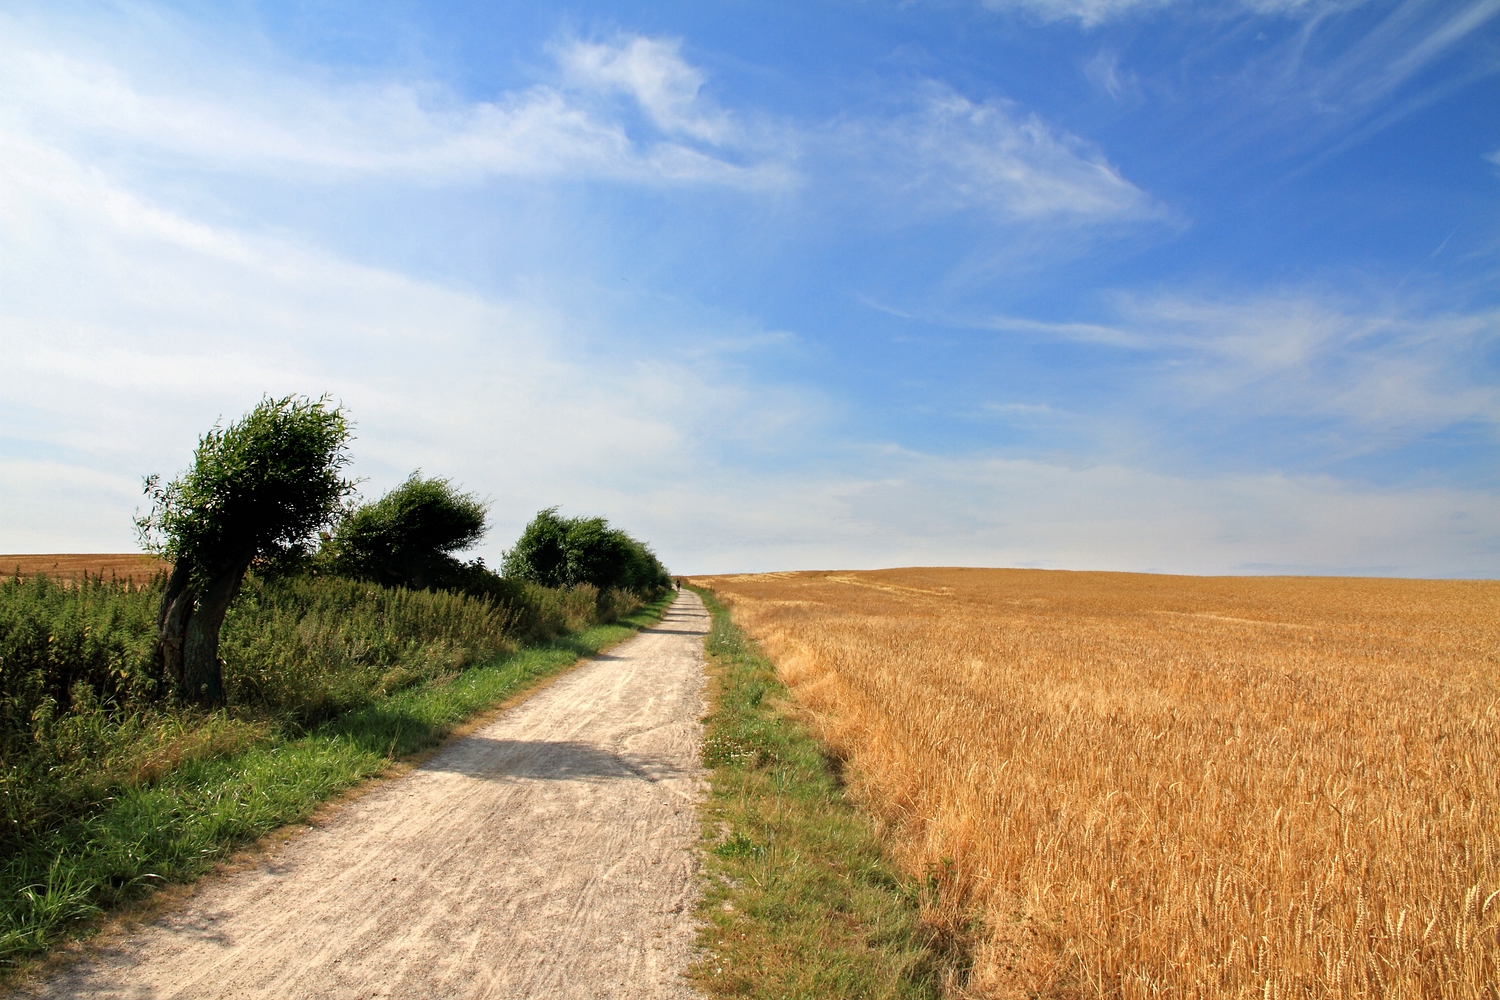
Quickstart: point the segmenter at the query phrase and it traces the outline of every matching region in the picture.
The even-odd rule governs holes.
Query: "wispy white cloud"
[[[1372,0],[1238,0],[1239,6],[1261,14],[1310,19],[1318,19],[1366,5]]]
[[[564,500],[648,528],[671,518],[689,496],[662,496],[659,483],[692,483],[696,469],[713,470],[726,446],[764,450],[818,422],[817,394],[746,381],[721,369],[718,355],[621,357],[590,349],[577,331],[581,318],[544,301],[486,297],[346,260],[313,247],[192,221],[149,201],[56,149],[7,138],[0,152],[0,267],[8,291],[0,300],[0,352],[7,360],[1,395],[0,484],[7,498],[0,549],[127,548],[140,475],[181,468],[196,437],[220,416],[233,418],[264,393],[330,393],[348,405],[358,426],[357,469],[378,490],[416,466],[441,471],[498,501],[492,557],[536,508]]]
[[[730,111],[707,94],[707,74],[684,57],[680,41],[623,34],[602,41],[572,38],[551,45],[559,78],[477,101],[463,100],[446,87],[430,82],[339,83],[253,69],[203,70],[183,79],[132,71],[122,62],[81,55],[19,31],[0,33],[0,130],[95,160],[123,152],[132,160],[274,176],[278,181],[313,184],[368,177],[426,184],[451,184],[496,177],[543,179],[598,178],[652,185],[703,185],[762,190],[792,189],[821,167],[826,191],[850,191],[850,180],[863,178],[863,194],[889,203],[890,216],[982,210],[990,219],[1099,221],[1141,218],[1160,209],[1089,141],[1056,128],[1009,100],[974,101],[933,80],[887,105],[829,124]],[[162,52],[148,62],[170,61],[174,53]]]
[[[1500,14],[1500,0],[1465,0],[1452,4],[1433,4],[1424,0],[1403,0],[1329,64],[1314,69],[1311,97],[1325,107],[1345,111],[1359,111],[1382,104],[1398,89]]]
[[[1257,143],[1260,137],[1295,125],[1294,147],[1324,146],[1323,156],[1331,156],[1463,88],[1500,71],[1500,65],[1483,43],[1483,33],[1500,14],[1500,0],[1393,0],[1379,4],[1366,0],[1228,0],[1206,4],[1174,0],[983,0],[991,10],[1019,12],[1044,21],[1071,21],[1086,29],[1133,17],[1168,16],[1185,25],[1197,24],[1203,35],[1183,34],[1180,70],[1204,59],[1214,70],[1191,86],[1217,98],[1213,124],[1220,146],[1228,148]],[[1144,92],[1181,93],[1178,80],[1137,81],[1116,50],[1106,47],[1082,65],[1084,76],[1117,101]],[[1241,64],[1227,67],[1212,56],[1225,40],[1225,20],[1258,19],[1270,33],[1257,36],[1267,44],[1241,53]],[[1343,137],[1330,147],[1325,144],[1334,135]]]
[[[694,350],[646,356],[609,343],[609,310],[543,294],[477,292],[347,259],[294,232],[271,237],[196,213],[119,163],[142,157],[228,179],[216,195],[251,170],[315,188],[332,178],[380,176],[398,190],[491,177],[612,179],[635,184],[777,189],[837,160],[814,193],[845,183],[871,212],[967,214],[1016,230],[1154,219],[1162,210],[1097,148],[1009,102],[972,100],[934,83],[896,109],[824,124],[773,122],[725,99],[675,41],[628,35],[555,44],[556,78],[474,102],[432,83],[343,84],[254,68],[238,76],[149,74],[0,31],[0,349],[3,356],[0,549],[124,548],[142,473],[180,469],[201,430],[250,406],[261,393],[333,391],[358,421],[357,459],[373,493],[421,464],[496,499],[491,558],[536,508],[561,501],[612,517],[651,540],[682,571],[951,562],[1214,572],[1265,568],[1492,574],[1500,556],[1500,517],[1490,496],[1458,489],[1372,489],[1311,476],[1167,474],[1121,460],[1024,460],[978,451],[940,456],[858,438],[818,391],[758,376],[746,356],[789,349],[797,333],[698,318]],[[1231,299],[1172,296],[1122,298],[1103,321],[1054,323],[1000,315],[971,324],[1013,336],[1054,337],[1154,361],[1152,397],[1191,407],[1319,414],[1380,429],[1496,422],[1497,404],[1483,365],[1495,346],[1496,316],[1353,307],[1332,296],[1291,292]],[[1078,427],[1091,414],[1041,393],[979,405],[998,421]]]
[[[1031,404],[1015,402],[988,402],[983,405],[983,410],[1004,418],[1020,420],[1045,419],[1056,419],[1070,416],[1046,404]]]
[[[997,11],[1021,11],[1045,21],[1073,20],[1086,28],[1134,15],[1140,15],[1174,6],[1189,6],[1188,0],[981,0],[984,7]],[[1368,0],[1230,0],[1218,6],[1233,9],[1245,9],[1261,14],[1296,17],[1319,17],[1363,4]]]
[[[1179,0],[982,0],[984,7],[997,11],[1020,10],[1047,21],[1074,20],[1087,28],[1131,14],[1170,6]]]
[[[148,86],[112,63],[84,59],[15,34],[0,32],[0,124],[57,142],[117,141],[175,159],[246,171],[301,170],[336,176],[373,174],[449,180],[493,176],[593,176],[640,182],[683,182],[755,187],[784,185],[793,174],[778,150],[745,149],[729,116],[699,95],[703,74],[683,61],[674,44],[628,35],[608,44],[575,42],[557,49],[569,86],[537,85],[484,101],[464,101],[436,84],[390,83],[329,86],[281,74],[228,75],[197,88]],[[602,98],[617,91],[636,102],[654,129],[637,136]]]
[[[994,217],[1016,220],[1110,221],[1143,217],[1160,211],[1150,198],[1109,163],[1102,151],[1085,140],[1055,128],[1007,100],[974,101],[941,84],[928,81],[917,96],[915,109],[882,118],[869,118],[844,123],[832,136],[838,153],[863,163],[869,181],[909,211],[935,213],[980,210]]]
[[[1310,294],[1289,293],[1228,302],[1162,298],[1122,304],[1130,325],[1152,336],[1160,347],[1178,359],[1172,378],[1197,400],[1223,405],[1228,400],[1258,412],[1331,417],[1373,430],[1425,433],[1468,421],[1500,428],[1500,394],[1488,359],[1500,341],[1500,310],[1460,313],[1407,314],[1395,308],[1351,308],[1335,300]]]
[[[1500,13],[1500,0],[1458,0],[1448,3],[1425,0],[1394,0],[1379,4],[1355,0],[1320,0],[1301,4],[1251,3],[1254,13],[1275,15],[1296,30],[1277,33],[1262,50],[1246,54],[1243,64],[1216,75],[1218,82],[1232,81],[1233,92],[1222,91],[1212,78],[1203,79],[1203,87],[1219,99],[1214,136],[1224,148],[1252,147],[1277,134],[1276,147],[1291,155],[1318,150],[1316,163],[1336,156],[1379,132],[1500,71],[1500,66],[1485,45],[1483,31]]]
[[[1223,414],[1335,419],[1373,434],[1368,439],[1375,447],[1388,443],[1388,435],[1422,434],[1469,422],[1500,429],[1500,394],[1490,359],[1500,342],[1500,310],[1444,312],[1349,301],[1327,292],[1288,290],[1238,298],[1214,298],[1173,295],[1116,297],[1113,322],[1053,322],[1006,316],[947,322],[953,325],[1069,341],[1129,352],[1137,358],[1143,387],[1157,409],[1213,409]]]
[[[1149,347],[1153,342],[1149,335],[1120,326],[1100,323],[1041,321],[1013,316],[997,315],[982,319],[956,323],[971,328],[1042,335],[1072,341],[1127,348],[1142,349]]]
[[[681,58],[681,41],[628,36],[606,43],[576,40],[559,48],[559,62],[571,83],[588,90],[613,90],[630,96],[662,132],[684,136],[715,145],[727,145],[739,138],[739,130],[728,113],[706,100],[700,93],[705,82],[704,73]]]
[[[1102,49],[1085,63],[1083,69],[1085,77],[1115,101],[1124,101],[1139,97],[1140,85],[1135,73],[1121,67],[1121,55],[1118,50]]]
[[[1050,461],[906,454],[893,457],[886,477],[851,486],[844,495],[849,520],[875,536],[885,533],[893,556],[886,564],[937,563],[1020,565],[1184,572],[1325,572],[1336,570],[1380,574],[1493,574],[1500,543],[1500,507],[1485,493],[1443,488],[1386,490],[1354,487],[1325,477],[1276,474],[1201,476],[1169,475],[1115,462],[1068,464]]]
[[[1500,547],[1500,514],[1490,496],[1456,489],[1370,489],[1318,477],[1168,475],[1114,462],[1069,464],[980,454],[939,456],[852,441],[822,442],[823,462],[782,463],[772,472],[724,455],[716,440],[730,434],[781,454],[800,452],[827,428],[816,396],[719,372],[711,359],[601,357],[569,345],[571,317],[539,304],[485,299],[308,249],[182,219],[55,151],[11,145],[0,160],[4,191],[0,267],[14,291],[0,301],[0,349],[7,357],[5,446],[0,451],[0,487],[7,497],[0,550],[118,549],[128,546],[140,473],[180,468],[197,434],[221,415],[233,417],[263,392],[332,391],[358,420],[357,469],[377,491],[417,465],[455,477],[498,501],[491,558],[534,509],[560,500],[609,515],[655,542],[674,568],[684,572],[946,563],[1215,572],[1249,571],[1492,574]],[[1117,338],[1111,325],[996,321],[999,329],[1109,343],[1111,350],[1174,349],[1260,375],[1309,367],[1330,344],[1377,333],[1326,306],[1161,300],[1123,303]],[[1073,418],[1047,403],[997,403],[996,416],[1026,420]],[[1426,329],[1429,340],[1483,336],[1482,321],[1456,321],[1452,331]]]
[[[139,505],[141,486],[140,477],[47,458],[22,457],[0,454],[0,491],[5,497],[7,516],[0,534],[0,546],[8,553],[95,552],[133,551],[135,546],[128,522],[119,521]]]
[[[686,515],[686,524],[702,542],[695,564],[722,572],[922,565],[1010,566],[1189,573],[1267,573],[1494,577],[1500,554],[1500,506],[1485,492],[1441,487],[1389,489],[1358,487],[1326,477],[1277,474],[1190,476],[1154,472],[1118,462],[1069,463],[975,455],[953,457],[885,447],[860,455],[860,474],[770,477],[729,481]]]
[[[1494,572],[1500,518],[1490,497],[1456,489],[1365,490],[1319,477],[1167,475],[1115,462],[1069,464],[980,454],[943,456],[825,437],[827,425],[817,396],[719,371],[712,357],[619,359],[582,352],[566,333],[577,319],[544,304],[486,299],[298,246],[184,219],[55,150],[12,143],[1,156],[0,265],[11,291],[0,301],[0,349],[7,359],[0,480],[7,501],[0,550],[118,549],[128,546],[141,473],[180,469],[197,435],[219,416],[233,417],[263,393],[333,391],[358,420],[357,469],[377,492],[420,464],[495,498],[498,524],[485,554],[492,558],[533,510],[560,501],[609,515],[655,542],[674,568],[684,572],[945,563],[1217,572],[1274,570],[1470,574]],[[1179,299],[1122,304],[1118,338],[1109,324],[993,323],[1011,331],[1108,342],[1111,350],[1175,348],[1261,374],[1305,367],[1339,338],[1372,335],[1321,306],[1216,305]],[[822,461],[781,463],[772,472],[722,452],[726,435],[778,454],[804,454],[809,439],[821,439]],[[1076,419],[1046,402],[996,403],[995,416],[1015,420]],[[1473,323],[1447,336],[1482,335]]]
[[[976,318],[903,309],[869,297],[860,300],[865,306],[893,316],[926,324],[957,328],[1031,334],[1047,338],[1135,349],[1149,348],[1153,342],[1149,335],[1129,329],[1124,326],[1105,323],[1074,321],[1049,321],[1003,314],[997,314]]]

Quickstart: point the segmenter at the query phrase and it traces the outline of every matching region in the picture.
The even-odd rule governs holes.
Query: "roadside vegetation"
[[[702,957],[691,972],[698,987],[709,996],[820,1000],[831,998],[937,998],[960,978],[964,963],[962,941],[941,933],[925,916],[938,888],[935,878],[905,878],[884,858],[877,830],[845,797],[838,764],[796,718],[788,690],[777,679],[775,668],[740,631],[711,591],[698,589],[714,620],[706,646],[710,659],[712,709],[705,721],[704,763],[711,769],[711,793],[704,812],[708,886],[700,905]]]
[[[519,579],[550,587],[572,587],[587,584],[603,589],[620,588],[636,592],[661,590],[672,586],[672,578],[647,546],[599,517],[561,517],[555,507],[539,512],[505,556],[503,568],[505,578]]]
[[[483,537],[487,505],[443,479],[412,478],[373,504],[344,506],[347,421],[323,401],[267,399],[242,420],[204,436],[190,469],[167,485],[148,479],[153,511],[138,521],[144,538],[173,568],[147,582],[83,575],[0,578],[0,967],[38,951],[109,908],[205,870],[247,841],[308,814],[321,800],[440,740],[455,726],[658,618],[670,599],[669,577],[649,549],[632,539],[628,557],[652,567],[655,575],[629,577],[621,562],[586,551],[591,539],[579,536],[565,554],[600,571],[552,587],[522,574],[504,576],[453,555]]]
[[[777,574],[702,579],[733,608],[735,620],[766,649],[825,742],[846,761],[850,789],[884,828],[906,878],[936,874],[940,889],[932,915],[940,929],[975,937],[966,995],[1061,997],[1495,997],[1500,968],[1500,583],[1490,581],[1222,578],[1003,570],[912,569],[871,572]]]

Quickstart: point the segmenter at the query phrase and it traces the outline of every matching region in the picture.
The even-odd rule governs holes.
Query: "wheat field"
[[[17,575],[26,578],[39,574],[61,581],[75,579],[84,574],[140,584],[148,584],[155,575],[171,571],[170,564],[154,556],[142,553],[70,554],[24,554],[0,555],[0,575]]]
[[[1011,570],[909,569],[873,572],[769,574],[698,579],[731,605],[735,620],[762,644],[825,739],[845,762],[851,792],[881,819],[901,865],[940,889],[929,919],[970,942],[974,968],[959,992],[969,996],[1256,997],[1497,997],[1500,989],[1500,583],[1316,578],[1210,578]]]

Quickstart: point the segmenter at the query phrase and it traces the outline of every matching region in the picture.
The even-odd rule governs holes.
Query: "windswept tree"
[[[560,587],[588,583],[603,589],[614,587],[650,594],[671,587],[671,579],[664,566],[648,546],[621,530],[613,527],[602,517],[561,517],[554,507],[540,511],[528,525],[514,547],[505,556],[503,570],[505,577],[523,579],[553,587]]]
[[[422,478],[419,469],[403,483],[376,501],[359,507],[343,520],[324,547],[330,567],[338,573],[387,585],[421,589],[455,586],[465,569],[452,554],[472,547],[485,535],[488,504],[474,495],[460,491],[449,479]]]
[[[158,613],[162,666],[184,699],[209,706],[222,703],[224,696],[218,645],[222,622],[248,568],[258,561],[277,564],[305,551],[315,533],[334,524],[355,484],[343,476],[352,426],[341,409],[327,400],[288,396],[280,399],[266,397],[246,415],[226,428],[216,426],[200,439],[191,467],[164,485],[156,474],[147,478],[145,491],[153,503],[149,512],[135,520],[144,544],[174,564]]]

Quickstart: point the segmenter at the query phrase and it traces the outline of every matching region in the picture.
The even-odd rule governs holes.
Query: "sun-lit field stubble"
[[[976,995],[1263,996],[1500,997],[1500,583],[1284,578],[1204,578],[1032,571],[922,569],[723,577],[701,580],[733,605],[735,619],[760,641],[848,764],[853,791],[887,822],[903,865],[940,881],[951,909],[932,916],[956,926],[978,917],[971,991]]]
[[[151,555],[136,553],[115,553],[111,554],[48,554],[0,555],[0,574],[28,579],[40,573],[60,582],[75,579],[85,574],[107,580],[122,582],[129,580],[137,584],[148,584],[156,574],[170,572],[170,564]]]

